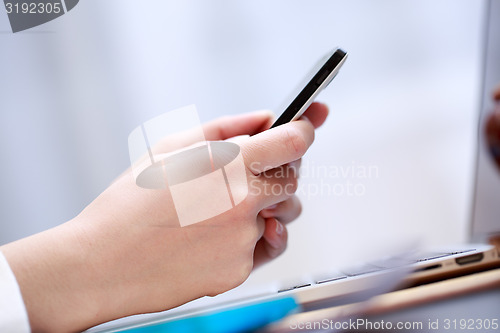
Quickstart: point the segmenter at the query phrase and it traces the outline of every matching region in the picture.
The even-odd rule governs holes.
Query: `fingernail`
[[[274,204],[274,205],[269,206],[265,209],[271,210],[277,208],[278,204]]]
[[[277,219],[276,222],[276,233],[277,235],[281,235],[283,233],[284,227],[282,223],[280,223]]]

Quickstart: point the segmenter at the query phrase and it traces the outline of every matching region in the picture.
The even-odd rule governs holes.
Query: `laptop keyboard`
[[[313,283],[303,283],[290,287],[278,290],[278,293],[311,286],[316,284],[320,284],[348,278],[361,275],[375,272],[387,269],[395,268],[410,265],[416,263],[449,256],[472,251],[475,249],[469,249],[464,251],[442,252],[421,252],[402,257],[391,257],[366,263],[361,265],[355,266],[333,273],[329,276],[317,280]]]

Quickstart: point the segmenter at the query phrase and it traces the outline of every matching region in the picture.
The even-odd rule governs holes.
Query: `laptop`
[[[470,237],[471,243],[456,247],[423,252],[401,253],[382,259],[339,270],[311,281],[304,281],[280,288],[271,293],[243,299],[224,304],[211,304],[182,311],[168,311],[161,313],[128,317],[92,328],[86,332],[115,332],[194,316],[239,305],[269,300],[283,296],[293,296],[304,312],[320,308],[345,304],[363,300],[375,295],[393,290],[500,267],[499,249],[500,245],[500,207],[498,200],[500,196],[500,165],[496,165],[485,140],[484,129],[486,119],[493,109],[492,92],[495,86],[500,83],[500,21],[500,0],[490,0],[487,5],[484,47],[482,101],[478,118],[478,141],[475,186],[471,220]]]

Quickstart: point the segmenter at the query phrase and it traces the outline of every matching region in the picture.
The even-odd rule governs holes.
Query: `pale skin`
[[[300,120],[263,132],[272,125],[273,117],[270,112],[257,112],[217,119],[204,125],[205,136],[209,141],[222,140],[245,134],[254,135],[239,143],[247,169],[247,179],[255,184],[288,186],[286,192],[270,194],[262,191],[258,195],[250,191],[246,199],[234,208],[210,219],[185,227],[171,227],[176,217],[169,191],[144,189],[137,186],[130,170],[121,176],[75,218],[55,228],[0,247],[16,277],[26,306],[31,327],[34,332],[57,332],[80,331],[104,322],[129,315],[167,310],[203,296],[213,296],[232,289],[246,280],[252,270],[278,256],[286,249],[288,235],[286,225],[300,214],[301,204],[293,193],[297,187],[297,173],[289,172],[287,177],[276,176],[281,169],[296,167],[314,139],[314,130],[324,122],[328,113],[327,106],[314,102]]]

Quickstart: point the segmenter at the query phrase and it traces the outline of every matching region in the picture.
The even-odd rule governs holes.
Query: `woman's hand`
[[[314,129],[323,123],[328,113],[326,106],[314,103],[300,120],[265,131],[273,121],[269,112],[258,112],[219,119],[206,124],[204,128],[206,140],[224,140],[238,135],[249,134],[254,135],[239,143],[247,172],[248,195],[239,205],[217,216],[186,227],[179,227],[172,199],[168,189],[155,190],[138,187],[131,172],[125,173],[87,207],[74,219],[60,226],[42,233],[7,245],[1,248],[18,280],[33,331],[78,331],[114,319],[134,314],[167,310],[203,296],[213,296],[231,289],[245,281],[253,268],[270,260],[286,249],[287,233],[285,224],[295,219],[300,213],[300,203],[294,193],[297,188],[298,167],[300,160],[314,140]],[[278,186],[283,191],[265,191],[270,186]]]

